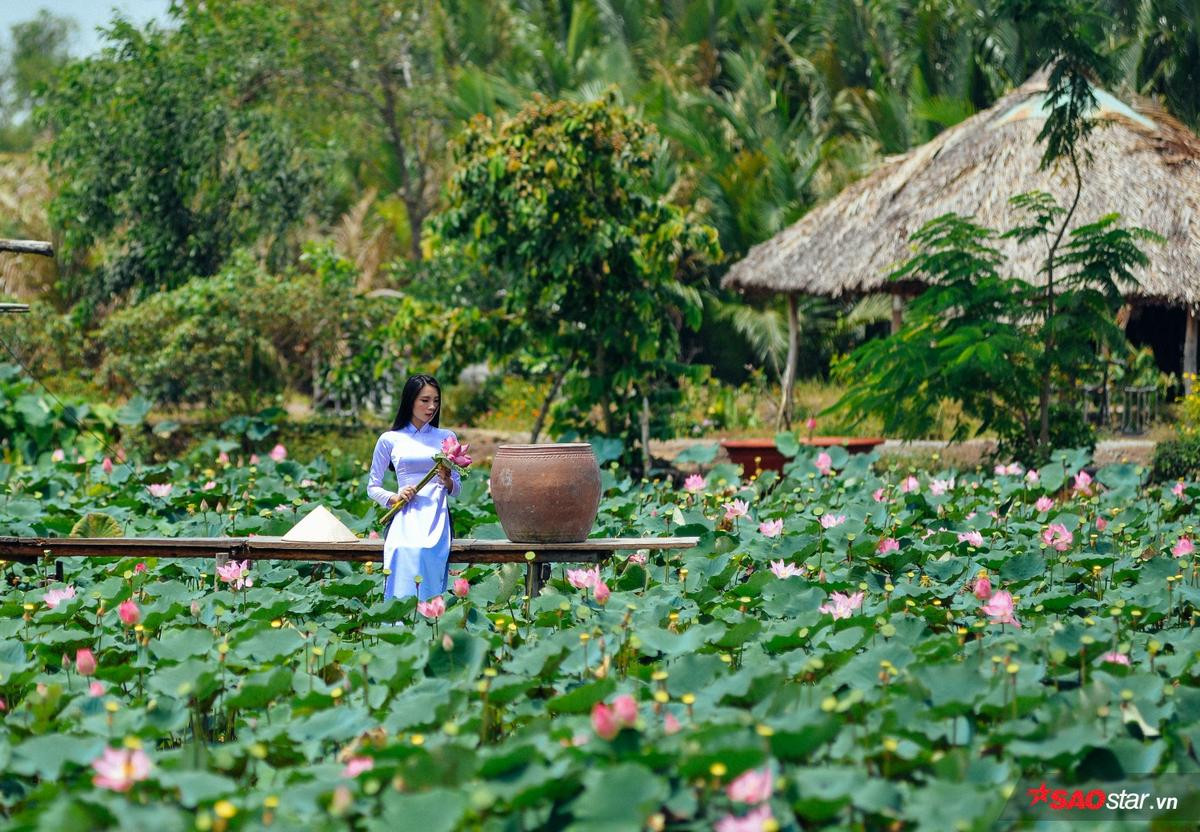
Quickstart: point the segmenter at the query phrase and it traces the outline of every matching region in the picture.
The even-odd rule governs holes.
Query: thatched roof
[[[997,230],[1010,228],[1018,217],[1007,200],[1015,194],[1036,189],[1047,191],[1067,206],[1072,190],[1068,164],[1045,172],[1037,170],[1044,146],[1035,141],[1045,119],[1046,76],[1041,72],[988,109],[947,130],[923,146],[884,161],[879,168],[751,251],[726,274],[722,285],[748,292],[808,293],[835,296],[898,289],[885,278],[910,253],[909,236],[929,220],[949,211],[974,216],[977,222]],[[1156,106],[1141,103],[1131,108],[1103,90],[1096,90],[1099,117],[1106,124],[1094,131],[1088,143],[1093,157],[1073,224],[1084,224],[1110,212],[1120,212],[1123,223],[1143,226],[1164,236],[1166,243],[1146,247],[1151,264],[1139,274],[1140,287],[1131,297],[1200,305],[1200,138]],[[1045,247],[1000,241],[1014,273],[1033,280]]]

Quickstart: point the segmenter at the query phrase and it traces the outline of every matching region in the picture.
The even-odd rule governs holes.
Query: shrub
[[[273,275],[241,256],[217,277],[193,279],[179,288],[160,293],[131,308],[117,312],[106,321],[99,334],[106,351],[100,374],[113,389],[136,390],[164,404],[198,403],[217,407],[235,403],[246,410],[257,410],[265,397],[289,387],[309,391],[319,388],[332,362],[336,361],[348,333],[368,314],[367,301],[353,294],[354,268],[327,252],[315,250],[303,261],[312,271]]]
[[[1180,438],[1161,442],[1156,445],[1151,464],[1153,480],[1157,482],[1200,477],[1200,434],[1192,433],[1184,433]]]

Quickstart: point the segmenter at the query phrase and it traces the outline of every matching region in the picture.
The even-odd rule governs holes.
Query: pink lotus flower
[[[82,676],[90,676],[94,674],[97,668],[97,661],[92,651],[88,648],[77,648],[75,663],[77,672]]]
[[[725,513],[725,519],[730,520],[747,515],[749,507],[747,502],[739,499],[736,499],[724,505]]]
[[[628,694],[624,694],[616,697],[613,701],[612,710],[618,722],[624,727],[632,727],[637,723],[639,707],[636,700]]]
[[[682,728],[682,727],[678,719],[669,711],[667,711],[664,717],[664,733],[668,735],[672,735],[679,732]]]
[[[878,503],[884,502],[886,498],[885,494],[885,490],[882,486],[874,491],[872,496],[874,501]]]
[[[64,449],[61,448],[54,450],[51,456],[52,461],[57,463],[65,461],[65,454]]]
[[[93,697],[99,697],[104,695],[106,691],[105,685],[101,682],[97,680],[93,680],[89,685],[89,694]]]
[[[981,576],[976,579],[973,592],[976,598],[981,601],[986,601],[992,596],[992,586],[988,576]]]
[[[374,765],[374,759],[366,756],[355,756],[348,759],[342,772],[342,777],[352,779],[362,773],[373,769]]]
[[[249,460],[249,465],[257,465],[260,461],[260,457],[256,454],[251,454]]]
[[[253,581],[250,577],[250,562],[248,559],[240,563],[233,559],[223,566],[217,567],[218,578],[231,585],[230,588],[236,591],[253,586]]]
[[[443,440],[441,449],[443,454],[450,459],[453,464],[462,467],[466,467],[472,464],[472,459],[467,453],[469,445],[459,443],[456,438],[449,436]]]
[[[900,487],[900,491],[903,493],[911,493],[919,491],[919,482],[915,476],[910,475],[901,482]]]
[[[1116,651],[1111,651],[1104,654],[1100,657],[1102,661],[1127,666],[1131,666],[1131,661],[1129,655]]]
[[[173,488],[172,484],[168,483],[155,483],[147,485],[147,489],[152,496],[163,498],[169,496]]]
[[[705,486],[705,478],[698,474],[692,474],[685,478],[683,485],[684,490],[690,493],[697,493],[704,490]]]
[[[843,524],[846,520],[846,515],[823,514],[820,518],[820,525],[827,530]]]
[[[1038,498],[1035,504],[1035,509],[1040,513],[1048,512],[1054,505],[1053,499],[1048,496],[1043,496]]]
[[[127,599],[118,606],[118,615],[121,621],[127,626],[131,627],[137,624],[140,620],[140,610],[136,603],[131,599]]]
[[[214,481],[210,480],[203,484],[201,490],[204,491],[210,491],[216,488],[218,484]]]
[[[218,455],[217,462],[222,465],[226,465],[230,463],[230,459],[227,452],[221,451]]]
[[[821,613],[831,613],[834,620],[850,617],[851,613],[860,607],[864,598],[864,593],[860,591],[851,595],[847,595],[836,591],[831,593],[829,601],[818,608]]]
[[[43,599],[49,609],[53,609],[63,601],[74,599],[76,596],[76,589],[72,586],[67,586],[62,589],[53,589],[48,591],[44,594]]]
[[[445,602],[442,596],[438,595],[426,602],[418,602],[417,607],[418,613],[427,618],[436,620],[444,614],[446,609]]]
[[[769,806],[764,804],[740,817],[730,814],[726,815],[717,821],[714,827],[715,832],[763,832],[774,819]]]
[[[954,484],[954,480],[933,479],[930,484],[930,493],[935,496],[943,496]]]
[[[883,555],[900,549],[900,545],[897,539],[888,537],[882,540],[877,547],[877,553]]]
[[[146,573],[147,569],[145,562],[138,562],[135,566],[134,570],[135,574]]]
[[[1108,522],[1105,518],[1101,517],[1097,517],[1096,522],[1096,526],[1099,531],[1103,531],[1108,527]]]
[[[1042,538],[1046,545],[1060,552],[1067,551],[1071,546],[1073,542],[1073,534],[1062,524],[1051,524],[1043,531]]]
[[[287,450],[283,444],[276,444],[269,453],[269,457],[276,462],[281,462],[287,458]]]
[[[796,576],[802,576],[804,571],[803,567],[790,563],[786,563],[782,560],[770,561],[770,570],[777,578],[784,579]]]
[[[783,526],[783,519],[776,519],[774,520],[761,522],[758,528],[760,533],[769,538],[774,538],[780,536]]]
[[[817,456],[813,464],[822,475],[830,475],[833,473],[832,468],[832,457],[826,452],[822,451]]]
[[[967,542],[970,546],[981,547],[985,544],[981,533],[975,529],[967,532],[958,534],[957,538],[959,542]]]
[[[1026,473],[1025,478],[1028,483],[1037,483],[1041,480],[1038,471],[1035,469],[1031,469]]]
[[[1074,477],[1074,483],[1073,487],[1075,491],[1088,495],[1091,495],[1091,485],[1093,481],[1092,477],[1084,470],[1080,470]]]
[[[113,462],[110,457],[106,456],[103,459],[101,464],[102,470],[106,475],[111,474],[114,468]]]
[[[602,605],[607,603],[611,595],[611,590],[605,582],[598,580],[593,590],[593,595],[596,601]]]
[[[1191,554],[1195,551],[1195,547],[1192,541],[1188,537],[1184,536],[1179,538],[1170,551],[1174,557],[1179,558]]]
[[[1011,593],[1005,590],[1000,590],[993,593],[988,601],[981,606],[982,611],[989,616],[992,624],[1000,624],[1009,623],[1020,629],[1021,625],[1014,615],[1014,603]]]
[[[810,434],[814,431],[817,425],[815,418],[810,416],[807,420],[806,418],[805,426],[807,430]]]
[[[372,529],[368,532],[367,539],[379,539],[380,536],[377,530]]]
[[[601,739],[612,740],[620,730],[619,722],[613,710],[603,702],[596,702],[591,712],[591,720],[594,731]]]
[[[458,578],[454,581],[453,588],[453,594],[458,597],[465,597],[468,595],[470,588],[470,584],[468,580],[464,578]]]
[[[628,557],[628,562],[633,564],[644,565],[647,561],[647,552],[638,550]]]
[[[1171,491],[1174,496],[1178,498],[1183,496],[1185,491],[1185,487],[1183,481],[1179,481],[1172,487]]]
[[[773,793],[773,776],[769,765],[759,769],[752,769],[745,772],[732,781],[726,788],[726,793],[730,800],[737,802],[755,805],[768,801]]]
[[[151,769],[150,759],[142,749],[114,749],[106,747],[101,756],[92,762],[92,766],[96,773],[91,780],[95,786],[121,792],[127,792],[135,782],[147,779]]]
[[[568,581],[575,589],[589,589],[594,588],[600,581],[598,566],[590,569],[567,570],[566,575]]]

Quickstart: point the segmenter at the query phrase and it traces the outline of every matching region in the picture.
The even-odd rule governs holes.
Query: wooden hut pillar
[[[1183,387],[1185,396],[1190,395],[1193,389],[1194,377],[1197,371],[1197,318],[1195,308],[1189,305],[1186,310],[1186,319],[1183,358]]]
[[[899,332],[903,324],[904,298],[899,294],[892,294],[891,299],[892,303],[891,318],[891,334],[895,334]]]
[[[777,430],[790,429],[791,425],[793,405],[793,390],[795,382],[798,359],[799,328],[797,302],[795,294],[787,294],[788,346],[785,367],[782,382],[782,401],[777,422]]]

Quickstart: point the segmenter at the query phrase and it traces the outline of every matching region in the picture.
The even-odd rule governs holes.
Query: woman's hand
[[[416,493],[416,488],[412,485],[401,488],[396,496],[392,497],[388,504],[390,508],[401,502],[407,503],[411,502]]]
[[[443,487],[450,491],[452,485],[451,476],[451,471],[446,465],[439,465],[438,472],[438,476]]]

